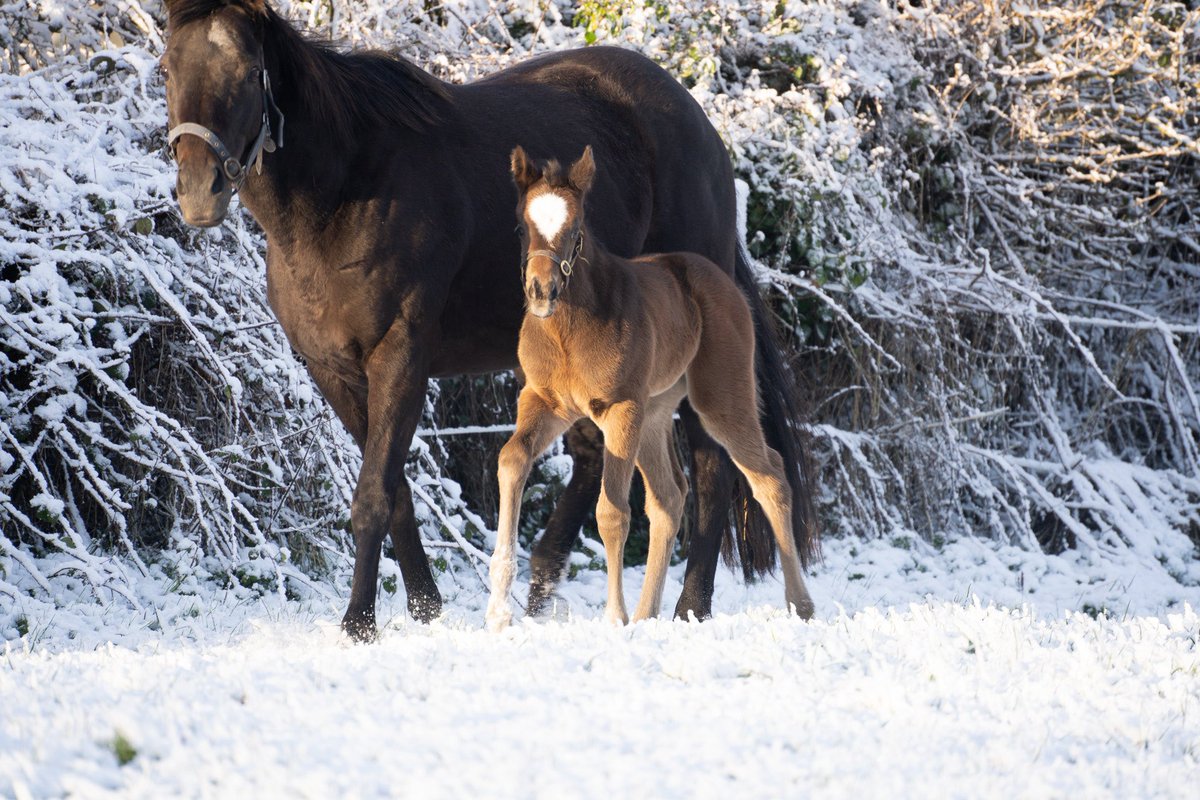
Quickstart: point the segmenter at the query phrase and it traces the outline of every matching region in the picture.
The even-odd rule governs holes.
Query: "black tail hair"
[[[735,261],[734,279],[743,292],[751,309],[755,333],[755,369],[762,424],[767,443],[781,455],[792,494],[792,527],[798,553],[805,568],[819,556],[819,540],[812,494],[811,465],[808,453],[796,382],[787,364],[770,312],[757,286],[745,247],[739,244]],[[747,578],[772,571],[775,563],[776,546],[770,525],[758,503],[753,500],[748,486],[739,473],[735,490],[733,535],[727,534],[722,543],[722,553],[727,563],[733,567],[735,546],[743,573]]]

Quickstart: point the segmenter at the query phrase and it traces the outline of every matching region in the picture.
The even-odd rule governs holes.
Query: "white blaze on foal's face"
[[[550,191],[547,191],[532,198],[529,202],[527,208],[527,214],[530,221],[549,245],[553,246],[566,223],[568,218],[568,205],[566,199]]]

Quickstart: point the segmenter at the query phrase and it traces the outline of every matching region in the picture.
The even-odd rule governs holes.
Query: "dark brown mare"
[[[802,465],[792,385],[736,236],[733,174],[723,143],[691,96],[662,69],[631,51],[598,47],[541,56],[468,85],[446,85],[398,56],[376,52],[343,53],[306,39],[261,0],[167,0],[169,38],[163,61],[180,208],[188,224],[211,226],[223,221],[234,188],[267,235],[267,297],[295,349],[304,356],[315,382],[363,451],[363,462],[350,512],[356,546],[351,598],[342,626],[355,638],[371,638],[381,546],[389,534],[404,577],[410,614],[425,621],[440,613],[441,600],[420,542],[404,467],[430,377],[514,368],[523,301],[516,274],[520,246],[510,217],[516,195],[507,169],[510,152],[519,141],[540,155],[567,160],[592,142],[606,170],[593,189],[589,221],[597,237],[617,255],[685,250],[701,253],[733,275],[752,297],[768,440],[794,472]],[[735,476],[728,459],[688,411],[684,412],[699,505],[684,588],[675,613],[707,617],[722,535],[727,532]],[[599,492],[601,457],[596,430],[576,427],[567,435],[576,468],[535,552],[530,610],[540,608],[559,578],[580,524]],[[745,569],[770,567],[774,544],[755,504],[745,508],[753,521],[739,545]],[[806,491],[795,505],[797,530],[810,527]]]
[[[733,279],[710,260],[692,253],[647,254],[630,261],[608,253],[589,231],[584,210],[598,170],[590,147],[565,171],[557,161],[531,162],[520,146],[512,154],[511,170],[518,192],[518,217],[526,249],[522,279],[527,311],[520,333],[518,355],[525,382],[519,397],[516,429],[499,456],[500,516],[496,547],[491,560],[491,595],[487,613],[489,628],[502,629],[512,619],[507,597],[516,568],[515,548],[520,502],[532,462],[575,421],[589,417],[604,434],[604,467],[596,517],[608,564],[607,620],[628,623],[622,584],[623,556],[630,523],[629,488],[635,466],[644,480],[650,533],[646,575],[634,621],[659,614],[666,571],[681,519],[688,484],[675,456],[673,414],[686,395],[708,433],[726,448],[770,520],[781,555],[787,604],[806,620],[812,616],[813,605],[802,576],[801,557],[816,543],[792,538],[792,494],[779,452],[767,447],[759,419],[754,364],[754,326],[749,306]]]

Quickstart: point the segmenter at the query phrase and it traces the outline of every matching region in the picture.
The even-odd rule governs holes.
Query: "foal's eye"
[[[526,232],[526,228],[523,224],[519,224],[515,227],[514,232],[519,236],[525,237]]]

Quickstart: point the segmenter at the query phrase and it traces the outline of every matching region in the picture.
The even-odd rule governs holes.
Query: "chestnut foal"
[[[512,620],[507,596],[516,570],[515,545],[520,500],[532,462],[575,421],[586,415],[603,431],[605,447],[602,486],[596,517],[608,564],[607,620],[628,623],[622,588],[623,553],[630,521],[629,492],[635,464],[644,478],[650,539],[646,577],[634,620],[654,617],[659,613],[666,570],[681,518],[688,486],[673,446],[673,413],[686,395],[708,433],[727,450],[768,517],[780,551],[787,604],[806,619],[814,613],[792,532],[791,492],[780,455],[766,444],[760,423],[754,366],[754,332],[750,309],[737,284],[714,263],[694,253],[649,254],[630,261],[607,253],[590,234],[584,222],[584,204],[597,172],[591,147],[565,172],[556,161],[532,162],[520,146],[513,151],[510,164],[519,195],[519,230],[526,248],[523,274],[526,308],[517,352],[526,382],[519,396],[516,430],[499,455],[500,513],[496,548],[490,564],[491,594],[487,612],[488,627],[500,630]]]

